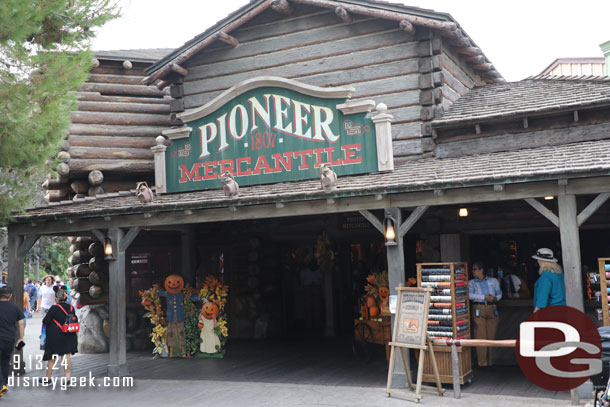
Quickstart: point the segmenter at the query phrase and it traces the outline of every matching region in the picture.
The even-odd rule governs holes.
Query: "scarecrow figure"
[[[218,305],[210,301],[205,301],[201,310],[198,321],[199,321],[198,326],[201,330],[200,336],[202,340],[200,347],[200,351],[203,353],[215,353],[219,351],[221,345],[220,340],[214,329],[217,327],[217,318],[219,311]]]
[[[186,346],[184,323],[185,318],[184,297],[183,289],[184,287],[184,281],[182,277],[178,275],[171,275],[166,278],[164,283],[165,291],[161,290],[157,293],[159,297],[166,297],[167,303],[166,319],[168,324],[168,344],[170,348],[169,356],[174,357],[174,348],[178,348],[181,350],[180,355],[184,355],[185,346]],[[194,295],[190,297],[192,301],[199,300],[198,296]]]

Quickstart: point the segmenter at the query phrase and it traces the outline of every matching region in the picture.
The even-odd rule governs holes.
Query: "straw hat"
[[[559,261],[557,259],[553,257],[553,251],[547,248],[542,248],[537,251],[535,255],[532,256],[533,259],[541,260],[542,261],[553,262],[555,263]]]

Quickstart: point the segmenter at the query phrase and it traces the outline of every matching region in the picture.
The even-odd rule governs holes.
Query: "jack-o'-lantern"
[[[173,294],[177,294],[181,292],[183,290],[184,286],[184,281],[182,277],[178,275],[169,275],[165,280],[164,284],[165,290],[169,293]]]
[[[378,290],[379,296],[380,298],[382,303],[385,303],[389,296],[389,288],[384,286],[380,286]]]
[[[212,302],[209,301],[204,304],[202,308],[201,313],[205,319],[209,320],[213,320],[214,319],[218,316],[219,310],[218,305]]]

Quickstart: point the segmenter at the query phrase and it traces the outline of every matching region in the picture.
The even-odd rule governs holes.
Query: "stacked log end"
[[[77,299],[79,306],[106,302],[108,282],[108,267],[107,263],[104,259],[103,244],[88,237],[79,237],[72,239],[70,249],[72,254],[69,260],[71,265],[68,270],[70,281],[70,286],[74,293],[73,297]]]

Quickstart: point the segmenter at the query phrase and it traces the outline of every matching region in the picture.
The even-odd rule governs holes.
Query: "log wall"
[[[270,9],[230,34],[241,44],[237,48],[218,42],[203,51],[184,64],[189,73],[184,82],[184,101],[186,110],[197,107],[208,102],[225,90],[241,81],[258,76],[273,75],[294,79],[311,85],[328,86],[353,85],[356,91],[351,99],[366,98],[385,103],[393,117],[394,156],[398,158],[416,156],[423,152],[420,127],[419,80],[417,47],[418,43],[414,35],[406,33],[395,22],[354,15],[354,22],[350,24],[344,22],[330,10],[294,5],[295,12],[287,17]]]
[[[62,151],[57,158],[62,162],[57,164],[56,170],[62,177],[52,177],[42,185],[48,190],[47,201],[57,201],[70,199],[84,195],[93,196],[105,193],[134,189],[137,181],[146,181],[151,183],[154,178],[153,154],[150,148],[156,144],[155,139],[164,130],[170,127],[170,106],[169,89],[160,90],[155,86],[146,86],[141,83],[147,63],[135,62],[126,65],[120,61],[99,59],[86,82],[76,94],[77,98],[76,110],[71,113],[71,123]],[[87,179],[91,171],[101,171],[103,182],[99,184],[88,183]],[[78,193],[71,187],[76,179],[83,184]]]

